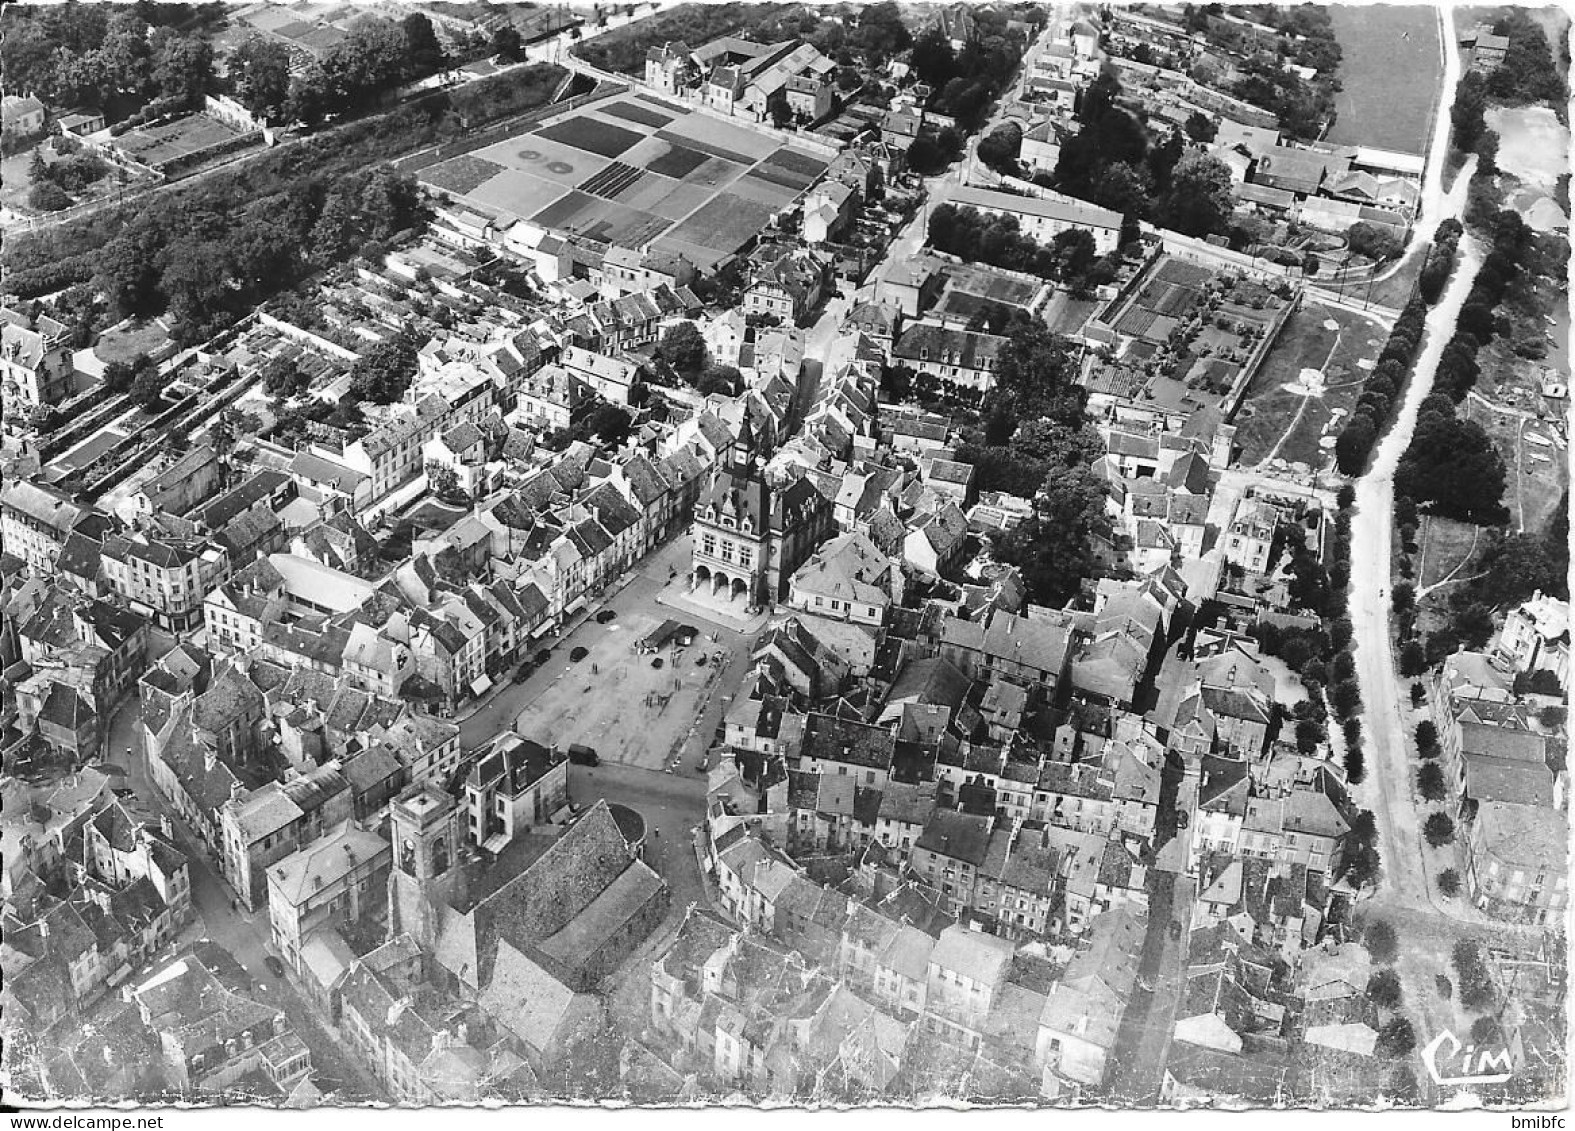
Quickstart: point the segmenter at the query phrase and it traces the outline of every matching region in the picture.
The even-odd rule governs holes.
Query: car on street
[[[533,662],[538,666],[545,665],[551,658],[551,649],[542,649],[537,652],[533,658]]]
[[[265,957],[265,963],[269,971],[277,978],[283,978],[285,973],[285,969],[281,960],[275,955],[270,954]]]
[[[660,656],[652,659],[652,669],[661,669],[664,665],[664,661]]]
[[[593,767],[599,765],[599,756],[593,748],[580,744],[570,744],[567,751],[569,760],[573,764]]]
[[[599,611],[594,618],[598,624],[607,624],[617,618],[617,611],[610,608]]]
[[[521,684],[526,682],[535,669],[535,664],[528,660],[521,664],[513,679],[514,684]]]
[[[582,646],[573,649],[570,654],[569,658],[571,662],[579,662],[589,654],[589,650]]]

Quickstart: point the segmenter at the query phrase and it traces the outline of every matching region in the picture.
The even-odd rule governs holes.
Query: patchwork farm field
[[[533,130],[430,166],[417,175],[425,185],[496,219],[503,227],[524,219],[551,231],[684,256],[704,270],[729,256],[800,199],[827,168],[827,157],[786,143],[745,123],[721,120],[643,95],[624,91],[548,118]]]

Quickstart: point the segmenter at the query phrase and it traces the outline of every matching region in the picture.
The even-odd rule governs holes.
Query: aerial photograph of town
[[[0,408],[0,1081],[7,1110],[484,1105],[1434,1109],[1561,1110],[1568,1099],[1570,16],[1562,6],[975,2],[488,3],[483,0],[62,1],[0,9]]]

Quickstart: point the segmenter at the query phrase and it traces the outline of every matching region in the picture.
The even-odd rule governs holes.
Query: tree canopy
[[[350,375],[350,394],[356,400],[379,404],[390,404],[398,401],[404,396],[418,367],[418,353],[423,343],[417,335],[406,333],[371,347],[364,352],[352,368]]]

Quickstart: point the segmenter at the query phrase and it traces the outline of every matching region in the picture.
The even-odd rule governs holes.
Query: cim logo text
[[[1512,1077],[1513,1062],[1511,1054],[1507,1049],[1491,1050],[1478,1048],[1474,1045],[1463,1045],[1449,1030],[1443,1030],[1425,1047],[1422,1054],[1424,1063],[1433,1081],[1439,1085],[1494,1084],[1506,1082]]]

